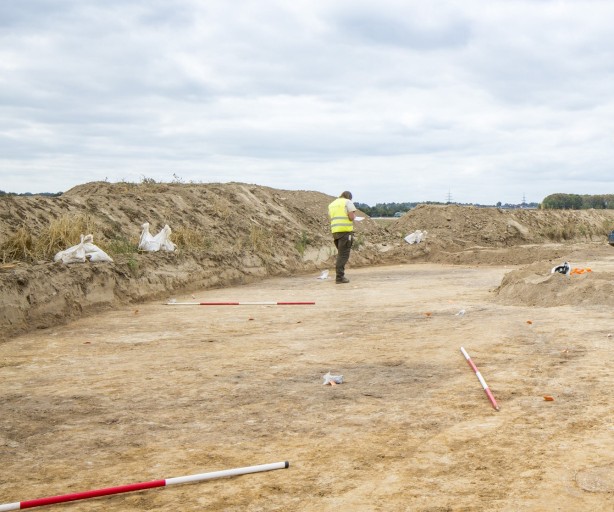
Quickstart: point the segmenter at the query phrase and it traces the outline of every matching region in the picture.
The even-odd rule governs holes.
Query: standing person
[[[353,223],[355,216],[356,208],[352,202],[352,194],[348,191],[344,191],[336,200],[329,204],[328,208],[334,242],[338,252],[336,262],[336,284],[349,283],[349,279],[345,277],[345,266],[349,259],[354,238],[353,227]]]

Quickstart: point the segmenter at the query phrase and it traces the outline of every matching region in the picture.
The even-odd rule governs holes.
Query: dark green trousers
[[[345,275],[345,266],[349,259],[351,250],[353,244],[354,236],[353,232],[343,232],[339,233],[333,233],[334,243],[338,252],[336,262],[336,280],[341,280]]]

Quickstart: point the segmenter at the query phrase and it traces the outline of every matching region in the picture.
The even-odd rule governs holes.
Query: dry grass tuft
[[[212,249],[213,243],[211,239],[201,231],[188,227],[181,227],[172,230],[171,239],[177,246],[180,249],[197,252],[206,251]]]
[[[586,224],[569,222],[562,225],[553,225],[546,227],[543,231],[544,236],[550,240],[556,242],[570,241],[580,239],[584,240],[589,239],[596,233],[592,226]]]
[[[93,218],[88,215],[67,215],[51,221],[48,227],[36,236],[28,227],[22,226],[15,231],[0,247],[1,263],[8,263],[17,261],[32,262],[51,259],[58,252],[79,243],[81,234],[95,234],[97,230]]]
[[[253,251],[258,254],[264,254],[271,253],[272,249],[272,236],[270,232],[261,227],[253,224],[250,228],[249,239],[249,243]]]
[[[37,253],[41,254],[44,259],[52,258],[57,252],[79,243],[81,234],[94,234],[94,242],[97,238],[97,227],[93,218],[88,215],[66,215],[56,219],[52,220],[47,230],[43,231],[37,242]]]
[[[22,226],[11,236],[4,242],[0,248],[0,254],[2,263],[8,263],[16,261],[33,261],[35,252],[33,237],[28,228]]]

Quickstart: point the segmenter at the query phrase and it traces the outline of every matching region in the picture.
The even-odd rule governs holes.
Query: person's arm
[[[346,209],[348,216],[348,218],[352,221],[354,221],[356,214],[357,209],[356,208],[352,202],[348,200],[346,204]]]

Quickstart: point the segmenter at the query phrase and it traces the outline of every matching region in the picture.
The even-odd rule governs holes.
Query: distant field
[[[398,220],[398,218],[392,217],[371,217],[371,219],[381,224],[387,225],[390,222]]]

